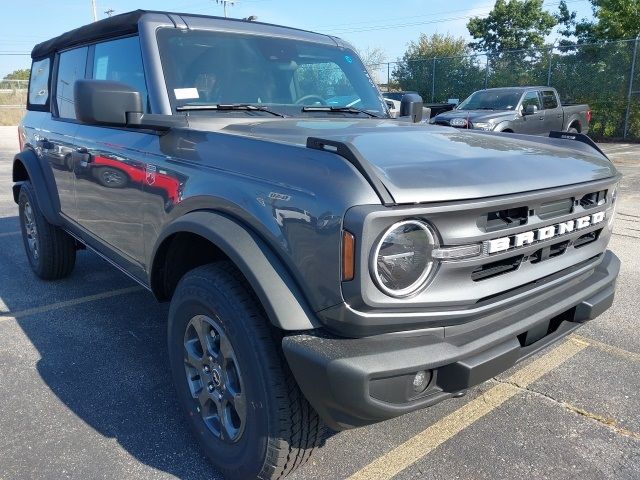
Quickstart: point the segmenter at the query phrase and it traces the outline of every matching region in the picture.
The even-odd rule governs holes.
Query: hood
[[[448,127],[408,123],[391,120],[363,119],[342,119],[287,119],[230,125],[220,130],[228,133],[306,146],[307,137],[317,137],[329,140],[351,143],[371,165],[397,203],[418,203],[473,199],[538,190],[592,181],[615,176],[617,171],[611,162],[590,147],[578,141],[455,129]]]
[[[448,124],[452,118],[465,118],[472,122],[487,122],[491,121],[494,123],[498,123],[502,121],[514,119],[516,112],[512,110],[452,110],[450,111],[444,112],[434,117],[434,121],[444,121]]]

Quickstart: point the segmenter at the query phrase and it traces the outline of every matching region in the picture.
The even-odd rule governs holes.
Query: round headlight
[[[425,223],[415,220],[407,220],[395,224],[385,231],[380,240],[374,249],[372,259],[372,270],[374,281],[383,292],[394,297],[404,297],[414,293],[424,286],[433,268],[433,262],[431,253],[436,244],[436,238],[430,227]]]

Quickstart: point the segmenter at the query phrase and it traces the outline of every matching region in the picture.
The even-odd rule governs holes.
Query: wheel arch
[[[568,125],[567,130],[574,128],[580,133],[582,132],[582,126],[580,121],[579,118],[575,118],[571,119]]]
[[[149,284],[156,298],[161,301],[170,299],[179,280],[185,273],[198,266],[218,260],[230,260],[244,276],[263,306],[268,317],[273,325],[284,330],[306,330],[320,327],[315,314],[309,307],[300,289],[284,265],[263,240],[243,225],[226,215],[212,211],[194,211],[181,216],[166,227],[156,242],[150,258]],[[178,264],[179,268],[170,270]]]
[[[61,225],[59,214],[60,206],[58,195],[52,193],[55,192],[55,183],[53,178],[48,178],[40,165],[38,158],[32,150],[25,150],[15,155],[12,168],[13,192],[14,200],[17,204],[21,185],[26,181],[32,182],[39,207],[48,222],[54,225]]]
[[[511,122],[507,121],[502,121],[496,125],[493,131],[498,132],[504,132],[513,133],[514,131]]]

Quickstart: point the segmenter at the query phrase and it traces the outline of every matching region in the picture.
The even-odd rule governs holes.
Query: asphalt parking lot
[[[193,441],[182,422],[170,380],[165,348],[165,322],[168,306],[157,304],[150,294],[92,253],[79,251],[76,269],[68,279],[50,284],[36,279],[29,269],[19,234],[17,208],[11,197],[11,159],[17,148],[16,127],[0,127],[0,480],[33,478],[114,479],[219,478]],[[290,478],[337,479],[429,478],[446,479],[640,479],[640,149],[640,145],[607,144],[603,146],[623,172],[622,197],[610,247],[623,261],[614,306],[600,318],[584,326],[576,335],[455,400],[384,423],[331,436],[311,462]]]

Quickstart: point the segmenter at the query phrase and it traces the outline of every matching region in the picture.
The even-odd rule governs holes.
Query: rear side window
[[[129,37],[102,43],[95,44],[94,57],[92,71],[92,78],[99,80],[107,80],[121,82],[140,92],[145,111],[148,111],[147,90],[143,66],[141,51],[138,37]]]
[[[558,107],[558,104],[556,96],[554,92],[552,91],[542,91],[542,96],[543,108],[546,109],[554,109]]]
[[[29,85],[28,104],[29,109],[46,106],[48,102],[49,94],[50,58],[47,58],[39,61],[33,62],[31,70]]]
[[[71,119],[76,120],[74,100],[74,85],[76,80],[85,78],[85,74],[87,55],[87,47],[83,47],[76,49],[67,51],[60,54],[58,62],[58,70],[56,82],[56,92],[55,92],[57,112],[60,118]]]

